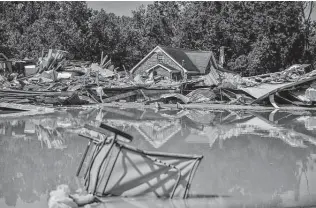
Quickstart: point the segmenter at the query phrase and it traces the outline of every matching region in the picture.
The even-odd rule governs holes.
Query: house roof
[[[196,51],[184,49],[167,47],[165,46],[156,46],[153,50],[146,55],[142,60],[131,69],[131,73],[143,62],[148,58],[150,54],[154,53],[157,49],[162,51],[168,56],[185,72],[193,74],[204,73],[209,65],[209,61],[210,62],[217,68],[217,63],[214,64],[215,59],[213,54],[212,51]],[[168,68],[170,68],[169,65]]]
[[[183,49],[166,47],[164,46],[160,46],[160,48],[164,50],[167,53],[176,61],[186,69],[189,71],[204,73],[205,72],[210,61],[213,56],[213,55],[212,51],[195,51]]]

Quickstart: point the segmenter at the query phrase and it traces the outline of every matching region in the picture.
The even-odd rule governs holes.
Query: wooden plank
[[[276,103],[274,98],[274,94],[270,94],[272,95],[269,95],[269,100],[273,107],[278,109],[279,107]]]
[[[142,90],[143,92],[146,96],[159,95],[166,94],[175,93],[179,93],[180,91],[179,89],[175,90],[176,89],[158,89],[160,90],[154,89],[144,89]]]
[[[14,90],[8,89],[10,90],[1,89],[0,92],[3,93],[18,93],[33,94],[41,94],[45,91],[41,92],[43,91],[30,91],[18,90]]]
[[[138,94],[139,93],[138,90],[134,90],[136,91],[132,91],[130,92],[124,93],[114,96],[104,99],[103,100],[104,103],[112,102],[117,100],[133,96]]]
[[[70,96],[75,92],[61,91],[32,91],[14,90],[0,90],[0,94],[6,96],[4,95],[9,95],[32,96],[44,95],[47,96]]]

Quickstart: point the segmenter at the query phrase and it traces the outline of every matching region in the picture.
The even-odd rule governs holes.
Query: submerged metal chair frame
[[[82,170],[84,162],[86,161],[88,152],[92,145],[96,146],[92,151],[92,155],[89,160],[83,175],[85,182],[86,189],[91,192],[95,195],[102,196],[106,196],[105,191],[106,188],[110,179],[119,154],[124,150],[132,152],[137,154],[158,166],[163,166],[177,171],[178,175],[177,179],[173,187],[170,195],[168,195],[169,198],[173,198],[176,190],[182,177],[180,169],[174,165],[170,164],[159,159],[156,157],[162,157],[176,159],[185,159],[192,160],[192,167],[188,173],[188,180],[184,180],[187,182],[185,186],[182,198],[187,198],[190,186],[195,172],[203,156],[196,155],[174,154],[162,152],[154,152],[141,150],[126,144],[124,144],[118,140],[117,136],[122,136],[130,141],[134,140],[132,136],[126,133],[102,123],[100,127],[96,127],[88,125],[83,126],[88,129],[102,134],[107,134],[108,132],[106,130],[110,131],[114,133],[114,139],[105,139],[102,141],[99,140],[86,135],[78,134],[85,138],[89,139],[89,142],[79,165],[76,176],[79,176]],[[90,181],[91,169],[97,157],[101,152],[105,145],[109,145],[104,157],[98,168],[95,181],[94,187],[90,187]],[[102,167],[105,168],[110,168],[109,172],[105,181],[104,187],[101,193],[96,191],[99,184],[103,176],[104,178],[105,173],[100,177]],[[114,155],[114,160],[111,160],[112,153],[117,155]],[[116,147],[116,152],[113,153],[113,147]],[[105,162],[108,157],[110,158],[105,166]],[[108,167],[109,163],[113,166]]]

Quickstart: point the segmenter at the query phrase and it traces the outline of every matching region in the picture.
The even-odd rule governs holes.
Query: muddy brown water
[[[120,129],[134,136],[134,141],[129,144],[145,150],[204,155],[204,157],[193,179],[190,191],[191,198],[187,200],[167,200],[144,197],[132,198],[108,198],[106,204],[101,204],[97,207],[228,207],[261,206],[272,207],[305,206],[316,205],[316,114],[308,111],[294,112],[277,111],[221,110],[212,111],[190,110],[175,111],[171,110],[163,110],[156,112],[150,109],[145,110],[112,108],[108,107],[103,109],[73,110],[64,110],[50,115],[34,116],[30,118],[12,118],[0,121],[0,207],[26,207],[38,208],[47,207],[48,193],[60,184],[68,184],[73,192],[82,186],[75,176],[78,165],[87,144],[87,140],[76,135],[81,131],[84,124],[90,124],[94,125],[103,122]]]

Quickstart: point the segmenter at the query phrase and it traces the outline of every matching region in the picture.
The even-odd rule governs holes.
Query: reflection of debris
[[[192,120],[193,121],[197,123],[208,125],[211,125],[209,124],[213,123],[215,116],[213,113],[209,112],[206,113],[205,111],[195,110],[189,110],[189,112],[186,116]]]
[[[92,125],[98,124],[102,121],[106,122],[110,120],[122,130],[125,124],[127,132],[136,132],[135,143],[139,148],[154,149],[151,145],[140,136],[134,128],[135,124],[147,126],[150,133],[150,125],[145,124],[156,122],[153,127],[157,133],[168,136],[169,129],[174,123],[182,129],[160,147],[164,151],[169,151],[173,149],[177,151],[199,151],[207,155],[208,163],[202,163],[202,171],[198,171],[194,182],[199,181],[198,191],[194,183],[192,186],[193,194],[197,194],[201,189],[207,194],[220,190],[224,187],[227,191],[235,187],[241,187],[245,189],[245,193],[263,193],[261,183],[256,183],[259,179],[265,176],[274,175],[264,192],[270,194],[283,184],[287,186],[280,191],[293,190],[293,175],[297,162],[309,155],[314,149],[312,142],[314,132],[308,132],[312,136],[308,139],[302,133],[300,138],[291,133],[288,129],[304,133],[304,122],[298,123],[296,119],[306,115],[301,112],[288,113],[281,110],[276,111],[271,117],[271,110],[257,112],[220,110],[211,112],[203,111],[197,115],[204,114],[208,117],[213,117],[211,124],[207,118],[202,124],[193,122],[187,115],[191,112],[187,110],[178,111],[174,110],[167,110],[156,113],[150,109],[123,109],[111,107],[101,113],[101,109],[73,110],[65,110],[50,116],[38,116],[26,119],[24,117],[25,125],[16,118],[12,122],[1,120],[1,145],[4,158],[1,164],[8,164],[2,172],[5,173],[3,180],[6,184],[14,176],[14,181],[8,189],[14,187],[14,192],[19,198],[23,191],[33,194],[21,200],[29,201],[36,200],[52,188],[52,181],[61,181],[70,184],[71,174],[83,152],[82,147],[84,140],[76,137],[72,140],[74,134],[69,135],[64,133],[73,130],[81,130],[84,123],[88,123]],[[32,135],[36,125],[40,125],[49,130],[57,129],[62,135],[68,148],[61,151],[53,149],[55,145],[51,144],[52,149],[48,150],[44,141],[42,150],[36,135]],[[240,135],[228,138],[231,133],[224,134],[231,129],[237,129],[237,127],[249,130],[246,136]],[[236,125],[245,122],[248,126],[254,123],[259,123],[258,119],[248,120],[260,116],[267,119],[259,125],[247,129],[245,125]],[[16,138],[12,135],[22,134],[18,128],[27,130],[26,136],[31,139],[25,141],[21,138]],[[223,138],[227,136],[226,141],[222,140],[222,150],[216,131],[223,129]],[[277,133],[280,128],[282,134],[269,135],[269,125],[278,127],[272,133]],[[222,179],[222,174],[230,174],[218,185],[214,184],[210,187],[210,182]],[[282,135],[291,136],[288,143],[278,138]],[[26,181],[27,186],[20,183],[22,179]],[[206,143],[206,145],[193,144],[198,142]],[[308,147],[303,149],[298,144],[302,144]],[[187,138],[190,138],[190,144],[186,144]],[[212,146],[212,151],[207,150],[208,146]],[[195,120],[202,120],[197,116]],[[263,124],[269,120],[270,124]],[[288,183],[290,176],[292,183]],[[55,143],[52,138],[50,143]],[[29,167],[35,167],[31,171]],[[214,165],[209,166],[210,162]]]
[[[271,137],[280,139],[291,146],[306,148],[306,142],[313,145],[316,141],[304,134],[284,127],[282,123],[309,115],[305,112],[297,112],[291,113],[279,110],[258,112],[240,111],[228,111],[222,110],[211,112],[207,111],[191,110],[171,111],[169,110],[161,111],[157,114],[151,114],[150,110],[145,111],[133,109],[122,109],[106,108],[112,113],[108,113],[105,122],[116,127],[127,129],[131,132],[136,130],[140,135],[154,147],[159,148],[169,140],[177,137],[181,135],[190,143],[207,143],[211,146],[217,140],[224,140],[237,137],[241,135],[257,135],[263,137]],[[182,135],[183,128],[189,129],[190,134]],[[180,119],[181,124],[177,123]]]
[[[33,122],[32,122],[28,120],[28,121],[25,122],[25,124],[24,133],[29,134],[34,134],[36,132],[36,128]]]
[[[301,122],[304,122],[305,126],[306,129],[308,130],[312,130],[316,129],[316,117],[310,116],[303,116],[297,119],[297,120]]]
[[[283,116],[277,121],[271,121],[263,117],[258,113],[251,112],[246,116],[240,117],[239,119],[235,120],[231,114],[222,119],[222,123],[217,123],[214,125],[208,126],[201,130],[191,129],[191,134],[185,139],[189,143],[207,143],[211,146],[214,144],[215,140],[224,140],[228,139],[235,138],[241,135],[258,135],[264,137],[276,138],[280,139],[289,145],[293,147],[297,147],[306,148],[306,144],[316,145],[316,141],[314,138],[303,133],[298,132],[292,129],[288,129],[283,126],[278,125],[277,123],[283,121],[282,119],[285,118],[290,119],[290,112],[287,116],[282,112],[274,112],[274,117],[276,118],[280,117],[279,114]],[[303,121],[307,122],[307,118]],[[293,117],[297,118],[299,115]]]
[[[54,148],[55,149],[63,149],[68,147],[65,145],[63,145],[63,139],[60,133],[56,129],[52,130],[47,129],[42,126],[43,125],[39,125],[37,126],[36,127],[36,132],[38,136],[38,140],[45,143],[44,144],[48,147],[48,149]]]
[[[207,127],[203,128],[203,131],[199,131],[195,129],[191,129],[190,133],[185,139],[186,142],[189,143],[194,143],[209,144],[210,148],[218,138],[216,135],[217,135],[217,129],[211,126],[212,127]]]

